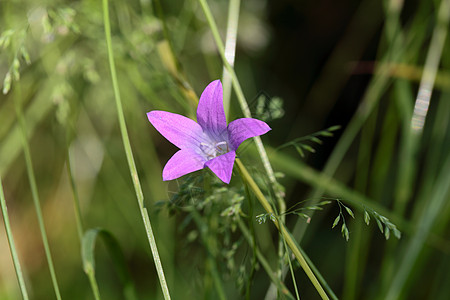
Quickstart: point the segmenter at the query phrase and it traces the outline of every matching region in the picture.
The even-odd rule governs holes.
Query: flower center
[[[206,155],[208,159],[211,159],[223,154],[229,152],[228,143],[225,141],[221,141],[219,142],[203,143],[205,142],[200,143],[200,148],[205,155]]]

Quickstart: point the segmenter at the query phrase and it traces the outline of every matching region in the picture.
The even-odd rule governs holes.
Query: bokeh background
[[[340,234],[341,227],[331,228],[340,208],[334,199],[320,211],[302,211],[312,217],[309,221],[294,214],[286,215],[286,224],[339,299],[447,299],[450,294],[450,211],[449,196],[450,174],[450,88],[449,1],[361,0],[274,1],[246,0],[230,18],[238,20],[235,69],[253,116],[265,118],[273,130],[263,137],[271,161],[285,190],[287,209],[304,200],[316,201],[322,197],[339,199],[353,210],[356,218],[344,214],[350,234],[349,242]],[[106,49],[101,1],[29,1],[5,0],[0,2],[0,78],[4,80],[0,102],[0,170],[12,229],[31,299],[54,299],[54,294],[37,220],[24,156],[21,130],[15,105],[23,111],[27,138],[50,247],[63,299],[95,299],[84,271],[73,205],[74,193],[67,168],[69,158],[85,229],[100,227],[109,231],[118,241],[140,299],[163,299],[131,180],[120,133]],[[210,268],[211,256],[222,280],[227,299],[277,299],[269,291],[271,281],[259,263],[253,260],[254,254],[231,217],[221,214],[230,205],[227,201],[204,206],[192,186],[182,187],[200,175],[173,182],[162,182],[160,170],[177,149],[160,136],[148,122],[145,113],[156,108],[195,117],[195,99],[210,81],[223,77],[223,65],[203,11],[198,1],[110,1],[112,41],[126,121],[142,187],[173,299],[217,299]],[[104,243],[96,243],[96,275],[102,299],[124,299],[123,288]],[[20,293],[4,229],[0,229],[0,299],[20,299]],[[276,271],[278,235],[272,223],[260,224],[253,218],[258,247]],[[423,130],[411,130],[411,121],[419,89],[423,86],[431,97]],[[320,136],[322,144],[307,139],[301,142],[315,149],[301,154],[292,146],[276,149],[288,142],[335,125],[342,126],[330,136]],[[400,240],[380,232],[373,215],[368,226],[364,223],[364,211],[372,209],[386,217],[403,233]],[[208,1],[224,42],[228,25],[230,1]],[[257,179],[263,168],[251,142],[246,143],[239,154]],[[302,299],[320,299],[301,268],[294,264],[295,278]],[[228,120],[243,116],[233,92]],[[168,201],[179,195],[181,209],[168,208]],[[288,274],[284,283],[295,296],[292,277]],[[234,178],[229,189],[239,193],[240,180]],[[197,213],[182,208],[193,204]],[[256,203],[254,215],[264,212]],[[207,241],[199,228],[207,228]],[[249,208],[244,202],[241,209],[247,213]]]

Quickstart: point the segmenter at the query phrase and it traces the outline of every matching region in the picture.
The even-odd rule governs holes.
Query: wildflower
[[[163,170],[162,176],[164,181],[176,179],[186,174],[208,167],[224,182],[228,184],[231,178],[237,148],[246,139],[264,134],[272,129],[265,122],[251,118],[243,118],[235,120],[227,125],[223,104],[223,92],[221,82],[217,80],[210,83],[203,92],[200,98],[197,110],[197,122],[181,115],[163,111],[152,111],[147,113],[148,119],[158,132],[179,149],[169,160]]]

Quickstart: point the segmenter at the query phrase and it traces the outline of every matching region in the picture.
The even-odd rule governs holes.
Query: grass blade
[[[225,51],[225,56],[229,64],[233,67],[235,58],[238,24],[240,8],[240,0],[230,0],[229,4],[228,13],[228,20],[226,36]],[[225,114],[227,117],[229,112],[231,93],[231,76],[224,66],[223,71],[222,81],[223,87],[223,98]]]
[[[111,76],[116,103],[117,111],[122,139],[132,180],[141,214],[147,234],[153,257],[161,286],[165,300],[170,299],[170,295],[159,255],[148,212],[144,205],[144,198],[137,171],[133,155],[126,125],[116,72],[112,47],[108,0],[103,0],[103,6],[104,26]]]
[[[90,279],[95,281],[95,245],[98,237],[102,238],[105,244],[113,262],[117,273],[123,285],[124,295],[125,299],[130,300],[136,300],[137,298],[135,289],[129,272],[126,265],[125,258],[117,241],[111,233],[101,228],[97,228],[95,229],[90,229],[84,234],[82,242],[82,250],[83,268]],[[96,299],[100,299],[97,284],[95,283],[94,295],[96,296]]]
[[[55,294],[57,299],[61,300],[58,282],[56,277],[56,273],[54,269],[53,261],[49,245],[46,231],[39,197],[35,175],[34,173],[31,155],[27,137],[25,120],[23,116],[21,105],[19,101],[21,93],[20,92],[20,87],[18,84],[18,90],[17,97],[14,98],[16,113],[18,120],[20,128],[27,173],[31,190],[33,201],[35,208],[44,249],[48,265]]]
[[[9,220],[6,203],[3,190],[2,181],[0,177],[0,202],[2,214],[9,245],[10,250],[13,261],[16,274],[22,295],[23,299],[28,300],[28,295],[25,283],[22,272],[20,263],[16,249]]]

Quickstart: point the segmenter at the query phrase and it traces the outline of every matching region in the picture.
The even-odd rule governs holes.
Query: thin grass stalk
[[[68,138],[66,135],[66,166],[67,172],[69,179],[70,184],[72,193],[72,197],[74,209],[77,231],[80,243],[81,244],[83,237],[84,232],[83,223],[81,215],[81,211],[79,197],[78,192],[74,178],[71,164],[69,146]]]
[[[207,266],[210,270],[210,275],[212,276],[213,282],[215,286],[218,297],[221,300],[227,300],[226,295],[222,283],[215,259],[215,255],[214,255],[209,243],[209,239],[207,235],[208,230],[207,225],[201,219],[200,215],[195,208],[191,210],[189,210],[199,230],[202,241],[206,248],[207,252],[207,260],[206,262]]]
[[[246,294],[246,300],[250,300],[250,290],[253,279],[255,269],[256,265],[256,258],[257,260],[256,252],[257,248],[256,241],[256,235],[253,222],[254,214],[254,209],[253,200],[250,193],[248,185],[244,183],[244,193],[247,199],[249,205],[248,216],[248,222],[252,237],[253,244],[251,246],[253,252],[252,259],[252,265],[251,272],[248,277],[247,281]]]
[[[417,95],[413,113],[409,126],[405,131],[404,141],[399,168],[402,170],[399,177],[394,205],[394,211],[401,216],[405,213],[408,203],[412,198],[412,192],[414,181],[417,176],[417,156],[419,152],[421,138],[431,98],[448,29],[450,14],[450,1],[446,0],[442,0],[437,15],[437,23],[434,29],[427,55]],[[405,251],[404,259],[399,268],[395,266],[393,260],[386,261],[384,268],[385,279],[384,286],[387,290],[387,295],[391,297],[400,294],[404,287],[409,276],[406,270],[410,270],[411,266],[406,265],[405,261],[412,265],[417,259],[419,254],[417,249],[422,249],[423,245],[419,245],[428,237],[428,232],[421,233],[428,230],[422,227],[414,235],[409,247]],[[429,200],[430,196],[418,198],[418,207],[424,208],[418,214],[416,209],[416,224],[421,224],[429,221],[424,218],[435,218],[436,216],[426,215],[421,212],[431,210],[430,206],[436,205]],[[424,219],[417,218],[418,215]]]
[[[346,269],[343,293],[343,298],[349,300],[356,299],[359,289],[361,277],[361,265],[360,261],[361,257],[361,251],[368,248],[366,247],[361,247],[363,242],[362,230],[363,223],[359,220],[353,224],[355,235],[348,247],[346,257]],[[370,166],[370,162],[372,161],[372,151],[378,112],[378,107],[376,107],[361,131],[355,178],[355,190],[365,194],[367,190]]]
[[[202,8],[212,33],[219,53],[222,59],[224,66],[229,73],[230,74],[234,89],[236,94],[242,111],[244,115],[244,117],[249,118],[251,117],[251,113],[241,87],[238,79],[233,67],[229,64],[225,55],[225,49],[222,41],[216,24],[206,0],[198,0]],[[282,202],[283,200],[277,188],[278,184],[274,174],[273,169],[270,163],[260,137],[258,136],[253,138],[255,142],[264,167],[271,183],[276,193],[274,194],[277,196],[277,200]]]
[[[12,258],[18,282],[21,292],[22,296],[24,300],[28,300],[28,294],[24,279],[17,251],[15,245],[8,214],[6,202],[4,195],[2,183],[2,179],[0,177],[0,201],[1,209],[7,237]]]
[[[95,273],[93,269],[89,269],[91,270],[86,270],[86,273],[88,277],[94,296],[95,300],[101,300],[100,294],[97,282],[95,277]]]
[[[170,295],[159,255],[148,212],[144,205],[144,198],[137,171],[134,159],[128,134],[120,94],[116,72],[112,47],[110,21],[109,15],[108,0],[103,0],[103,7],[104,27],[107,47],[110,70],[117,110],[122,139],[133,184],[138,202],[139,207],[146,231],[156,268],[162,290],[165,300],[170,299]]]
[[[285,240],[286,239],[281,239],[283,240],[283,244],[285,248],[287,258],[290,272],[293,283],[296,296],[296,300],[300,300],[300,296],[299,294],[295,276],[290,256],[290,252]]]
[[[235,56],[236,50],[236,45],[238,26],[239,15],[240,9],[240,0],[230,0],[228,10],[228,19],[226,35],[225,50],[225,56],[227,61],[231,67],[234,67]],[[223,67],[222,83],[223,85],[223,99],[225,115],[227,116],[229,115],[229,111],[231,95],[231,89],[232,85],[231,77],[229,73],[225,67]]]
[[[449,196],[450,192],[450,169],[450,155],[447,155],[442,168],[438,176],[433,190],[433,194],[426,198],[429,202],[429,204],[426,208],[421,217],[417,222],[418,226],[416,231],[409,242],[396,270],[396,273],[389,287],[388,291],[383,299],[400,299],[402,292],[407,281],[424,245],[439,214],[444,207],[445,203]]]
[[[363,195],[349,188],[344,184],[315,170],[298,160],[281,153],[271,153],[271,160],[275,162],[280,171],[314,187],[330,194],[338,196],[343,201],[360,209],[364,206],[373,210],[388,218],[395,223],[398,224],[401,229],[406,231],[410,229],[410,225],[403,219],[398,217],[387,209]]]
[[[17,85],[17,96],[13,99],[14,103],[17,117],[19,123],[24,154],[27,172],[28,177],[32,195],[32,197],[35,208],[42,240],[47,261],[51,277],[53,288],[57,299],[61,300],[61,296],[52,257],[51,252],[49,245],[42,212],[36,180],[34,172],[30,150],[27,137],[25,120],[23,116],[21,105],[19,101],[21,93],[20,92],[20,85]]]
[[[226,50],[221,39],[216,23],[206,0],[198,0],[202,8],[212,33],[224,66],[224,70],[227,70],[230,77],[242,111],[246,118],[251,118],[251,113],[234,69],[227,59]],[[279,184],[276,179],[270,162],[260,136],[252,138],[255,142],[258,152],[275,195],[280,213],[282,222],[284,222],[284,216],[283,212],[286,210],[286,205],[284,200],[282,191],[279,188]],[[280,279],[283,277],[282,267],[283,263],[282,261],[284,253],[283,248],[283,243],[280,238],[278,246],[279,266],[277,272]]]
[[[83,221],[82,221],[80,205],[78,192],[74,178],[72,169],[71,164],[68,138],[68,134],[66,134],[66,167],[68,175],[72,193],[73,206],[74,206],[75,219],[80,245],[82,245],[83,236],[84,234]],[[101,300],[98,284],[96,280],[95,273],[93,269],[89,269],[84,271],[88,277],[91,288],[93,293],[96,300]]]
[[[271,268],[269,262],[265,258],[259,249],[259,248],[255,247],[256,249],[256,256],[259,262],[266,272],[270,279],[275,285],[281,293],[281,294],[287,296],[290,300],[295,299],[294,297],[281,280],[276,276],[274,271]],[[254,247],[255,243],[254,236],[252,236],[249,230],[241,219],[238,219],[238,225],[244,237],[247,241],[250,246]]]
[[[380,98],[381,95],[385,90],[390,79],[387,71],[382,69],[378,69],[375,74],[375,76],[365,94],[364,97],[355,114],[350,121],[334,149],[327,162],[319,179],[320,182],[323,187],[315,190],[308,198],[316,199],[320,199],[328,186],[329,182],[334,174],[357,135],[360,130]],[[297,239],[302,239],[306,230],[306,224],[297,223],[293,232]],[[314,210],[309,215],[311,216],[314,214]],[[313,205],[319,200],[315,200],[312,205]]]
[[[386,89],[391,80],[389,71],[384,68],[376,66],[374,76],[371,82],[356,113],[352,118],[327,162],[324,169],[323,174],[327,176],[332,177],[348,149],[376,103],[378,102],[381,95]],[[412,31],[411,34],[406,38],[406,42],[402,43],[397,39],[388,51],[380,59],[381,65],[388,64],[400,60],[402,56],[406,55],[414,49],[418,49],[421,45],[419,44],[423,37]],[[293,231],[294,235],[301,240],[306,230],[306,225],[297,223]],[[310,197],[317,199],[323,194],[324,190],[315,190]],[[420,22],[416,22],[413,26],[424,26]],[[395,215],[391,214],[393,218],[400,220]]]
[[[285,227],[283,223],[276,218],[273,222],[278,229],[296,258],[302,268],[318,292],[322,299],[329,299],[326,293],[314,274],[308,264],[291,235]],[[273,210],[271,205],[265,197],[253,179],[250,175],[245,167],[240,160],[241,159],[236,159],[236,163],[242,176],[244,181],[246,182],[268,214],[270,214],[276,217]]]
[[[405,138],[406,142],[405,149],[405,153],[403,160],[403,166],[400,166],[403,171],[399,179],[399,187],[394,208],[397,213],[404,214],[408,202],[411,198],[411,187],[415,178],[416,168],[416,158],[428,109],[432,94],[438,68],[446,38],[448,29],[450,14],[450,0],[442,0],[437,15],[437,23],[434,29],[427,55],[424,68],[422,75],[410,125],[410,130]]]

